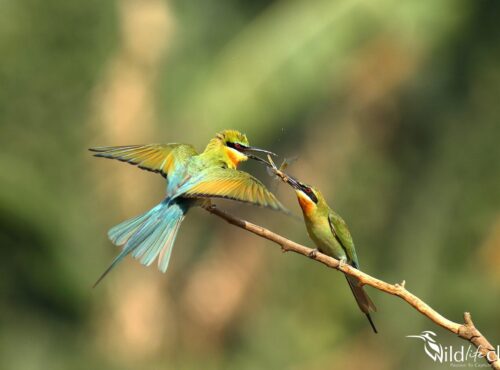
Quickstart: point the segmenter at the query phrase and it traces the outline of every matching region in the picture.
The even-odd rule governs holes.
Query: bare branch
[[[452,321],[444,317],[419,298],[406,289],[404,280],[398,284],[390,284],[369,275],[346,264],[341,265],[337,259],[330,257],[315,250],[294,242],[265,228],[235,217],[213,206],[204,208],[209,212],[221,218],[234,225],[280,245],[283,252],[291,251],[305,256],[315,260],[331,268],[339,270],[348,275],[354,276],[358,278],[361,284],[371,286],[386,293],[400,297],[418,311],[436,324],[468,341],[476,347],[478,351],[490,365],[494,369],[500,370],[500,360],[494,350],[494,348],[490,343],[476,328],[472,321],[470,313],[464,312],[464,323],[460,324]]]

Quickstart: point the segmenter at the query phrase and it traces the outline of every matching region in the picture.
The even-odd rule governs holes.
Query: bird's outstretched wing
[[[186,160],[190,157],[197,154],[196,150],[190,145],[173,143],[171,144],[158,144],[138,145],[107,147],[96,147],[88,149],[94,152],[96,157],[101,157],[120,160],[137,166],[142,169],[159,173],[166,178],[174,165]]]
[[[268,189],[257,179],[246,172],[225,168],[208,168],[193,177],[179,189],[179,194],[185,197],[205,197],[226,198],[272,208],[273,209],[289,212]]]

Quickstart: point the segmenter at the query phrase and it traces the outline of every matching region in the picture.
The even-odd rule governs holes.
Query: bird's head
[[[253,155],[252,153],[262,153],[274,155],[274,153],[267,150],[262,149],[250,146],[249,142],[245,134],[235,130],[224,130],[216,135],[215,140],[219,146],[220,144],[230,162],[231,167],[236,167],[240,162],[245,161],[249,158],[258,160],[262,160],[260,158]]]
[[[319,190],[309,185],[302,183],[296,179],[290,176],[287,176],[286,182],[293,187],[295,191],[300,205],[304,213],[309,214],[316,211],[323,203],[324,199],[322,195]]]

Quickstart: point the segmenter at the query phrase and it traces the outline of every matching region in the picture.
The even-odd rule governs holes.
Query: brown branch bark
[[[311,253],[315,250],[292,241],[265,228],[235,217],[213,206],[204,208],[209,212],[225,220],[231,224],[246,230],[280,245],[283,252],[289,251],[304,255],[321,263],[327,266],[341,271],[345,274],[351,275],[357,277],[362,285],[368,285],[386,293],[399,297],[436,324],[466,340],[476,347],[478,351],[490,365],[494,369],[500,370],[500,360],[497,355],[494,348],[490,343],[477,329],[472,321],[469,311],[464,313],[464,323],[462,324],[451,321],[443,316],[418,297],[408,291],[405,287],[405,280],[398,284],[390,284],[369,275],[346,264],[340,264],[338,260],[323,254],[319,252]]]

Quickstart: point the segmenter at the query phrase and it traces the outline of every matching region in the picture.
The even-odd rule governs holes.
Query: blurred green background
[[[271,1],[217,0],[193,1],[131,0],[1,0],[0,5],[0,241],[3,257],[0,263],[0,369],[364,369],[435,369],[450,365],[435,364],[424,354],[422,342],[404,337],[425,330],[436,331],[440,344],[458,346],[467,343],[435,326],[397,299],[369,289],[379,311],[374,317],[381,334],[373,335],[364,317],[358,311],[342,276],[300,256],[281,253],[277,246],[235,228],[197,208],[182,225],[167,275],[127,258],[96,290],[90,287],[118,251],[105,237],[108,228],[155,205],[164,194],[163,178],[118,162],[95,159],[86,150],[89,146],[168,142],[189,142],[201,149],[218,130],[232,128],[246,132],[252,144],[272,149],[283,156],[300,156],[289,172],[323,190],[330,203],[349,223],[364,271],[392,283],[406,279],[408,288],[450,319],[460,322],[464,310],[470,310],[479,329],[494,343],[500,343],[500,103],[500,34],[498,1],[292,0]],[[224,201],[221,206],[301,243],[311,245],[301,222],[271,211]],[[276,193],[294,212],[300,213],[291,190],[280,185]],[[272,179],[257,164],[246,163],[243,167],[271,185]]]

